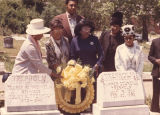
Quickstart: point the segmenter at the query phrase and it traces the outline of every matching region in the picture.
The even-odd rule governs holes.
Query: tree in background
[[[23,5],[28,9],[33,9],[31,8],[35,7],[35,11],[39,13],[40,15],[44,9],[45,5],[45,2],[42,0],[20,0],[22,1],[22,5]]]
[[[80,1],[79,6],[79,11],[78,9],[79,14],[80,14],[86,18],[93,21],[95,24],[96,30],[101,30],[109,27],[110,19],[110,15],[113,11],[114,10],[113,7],[114,4],[110,2],[96,2],[92,0],[88,0],[84,1]]]
[[[22,4],[21,0],[4,0],[0,1],[0,12],[1,10],[0,14],[0,18],[1,34],[4,35],[9,35],[12,33],[10,32],[17,33],[25,33],[26,27],[26,26],[32,18],[39,17],[40,15],[39,13],[35,12],[34,13],[35,9],[34,7],[29,9],[25,8]]]
[[[65,5],[64,0],[53,0],[55,1],[51,0],[49,0],[46,2],[46,6],[45,6],[43,11],[41,15],[41,18],[43,18],[45,22],[45,25],[49,27],[49,25],[50,21],[54,18],[53,17],[62,13],[65,12]]]
[[[139,27],[138,28],[142,27],[142,30],[138,30],[143,33],[143,39],[144,41],[148,41],[148,25],[150,25],[151,24],[150,19],[152,18],[156,21],[154,22],[159,22],[160,16],[160,1],[156,0],[100,0],[100,3],[95,0],[79,0],[79,4],[78,13],[88,19],[93,21],[94,22],[96,26],[96,30],[102,30],[106,28],[109,28],[110,21],[110,17],[112,13],[118,10],[123,12],[124,16],[124,24],[132,24],[131,19],[134,16],[138,18],[138,23]],[[46,26],[49,26],[49,23],[53,17],[64,12],[65,12],[65,0],[1,0],[0,3],[0,11],[1,9],[0,16],[0,34],[6,35],[8,32],[8,34],[12,32],[15,33],[25,33],[26,26],[32,18],[43,18],[45,21]]]
[[[154,9],[160,6],[156,6],[158,5],[158,0],[110,0],[114,5],[114,11],[119,10],[123,12],[124,14],[124,19],[126,24],[130,24],[131,22],[130,23],[131,18],[133,15],[138,17],[140,23],[139,24],[141,27],[142,25],[142,40],[144,41],[148,41],[148,26],[146,25],[150,24],[150,17],[151,19],[154,13]],[[110,1],[108,0],[103,0],[103,2]]]

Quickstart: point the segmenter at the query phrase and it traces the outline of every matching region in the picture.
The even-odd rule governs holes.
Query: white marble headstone
[[[18,75],[13,75],[9,76],[9,77],[5,84],[5,106],[8,112],[18,112],[31,111],[55,110],[57,109],[56,105],[54,87],[54,83],[51,79],[47,74],[16,74]]]
[[[104,72],[100,74],[97,80],[97,104],[100,106],[105,108],[106,107],[124,106],[131,105],[139,105],[144,104],[145,100],[144,90],[141,77],[139,76],[134,72]]]

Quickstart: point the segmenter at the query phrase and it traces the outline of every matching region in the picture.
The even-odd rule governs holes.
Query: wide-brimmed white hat
[[[26,33],[30,35],[37,35],[46,33],[50,31],[50,28],[44,27],[44,20],[42,19],[38,19],[40,18],[31,20],[29,25],[27,25]]]

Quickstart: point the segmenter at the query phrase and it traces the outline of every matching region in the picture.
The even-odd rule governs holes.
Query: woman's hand
[[[98,76],[99,65],[97,64],[95,64],[94,68],[96,76],[97,78]]]
[[[98,64],[95,64],[94,69],[96,70],[94,71],[98,71],[99,67]]]

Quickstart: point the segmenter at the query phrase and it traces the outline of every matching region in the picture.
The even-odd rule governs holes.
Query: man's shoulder
[[[157,39],[153,39],[152,42],[155,42],[160,41],[160,38],[155,38]]]
[[[152,45],[154,45],[159,46],[160,40],[160,38],[157,38],[152,40]]]
[[[65,17],[66,15],[66,13],[61,13],[63,14],[60,14],[54,17],[53,19],[60,18],[61,19]]]

